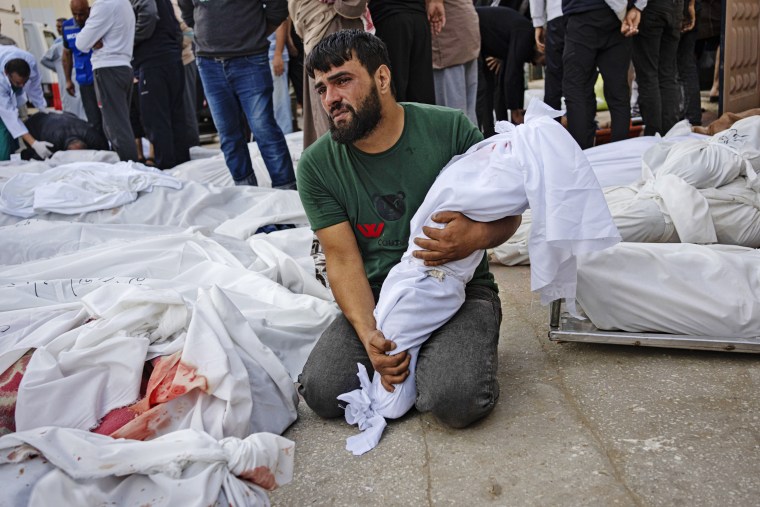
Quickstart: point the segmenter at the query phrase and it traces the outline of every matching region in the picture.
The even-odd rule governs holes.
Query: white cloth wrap
[[[760,336],[760,252],[750,248],[722,245],[663,244],[623,243],[607,251],[594,253],[579,257],[578,282],[578,301],[594,325],[600,329],[636,332],[660,332],[701,336],[752,338]]]
[[[704,140],[688,140],[680,142],[662,142],[651,147],[642,157],[642,178],[646,180],[668,174],[672,174],[678,176],[691,185],[699,189],[720,187],[735,180],[740,176],[746,176],[748,186],[760,192],[760,179],[756,176],[760,166],[760,116],[752,116],[738,121],[730,128]]]
[[[270,433],[257,433],[242,439],[230,437],[218,441],[205,433],[189,429],[177,431],[150,441],[116,439],[75,429],[52,427],[43,427],[0,437],[0,475],[3,479],[4,491],[3,497],[14,505],[44,506],[49,505],[167,505],[207,506],[224,499],[233,505],[269,505],[265,490],[291,482],[293,473],[294,443],[284,438]],[[264,487],[236,477],[244,474],[268,478]],[[25,469],[27,473],[18,474],[19,469]]]
[[[25,218],[31,217],[39,213],[54,212],[65,214],[74,214],[117,207],[135,200],[141,191],[150,191],[155,185],[179,189],[183,186],[180,181],[170,176],[162,174],[160,170],[129,162],[121,162],[114,164],[98,162],[79,162],[58,166],[39,174],[21,173],[9,179],[0,191],[0,211],[15,216]]]
[[[409,246],[402,259],[390,272],[383,285],[375,313],[377,326],[387,338],[398,345],[393,354],[409,350],[412,357],[409,377],[390,394],[382,386],[379,374],[374,375],[371,387],[362,394],[340,395],[340,400],[361,404],[361,408],[347,408],[346,419],[351,425],[358,421],[374,421],[376,416],[398,419],[412,407],[416,398],[414,371],[418,349],[433,332],[450,319],[464,302],[465,288],[482,258],[483,250],[476,251],[466,258],[433,268],[427,267],[411,253],[420,248],[412,242],[415,237],[424,237],[422,226],[442,227],[431,219],[438,211],[459,211],[474,221],[490,222],[512,215],[519,215],[530,205],[533,211],[533,226],[529,242],[534,255],[531,273],[532,290],[540,291],[543,304],[558,298],[567,298],[573,302],[575,295],[575,255],[580,252],[592,251],[614,245],[620,238],[614,225],[599,185],[584,155],[570,136],[553,118],[561,114],[536,99],[528,108],[525,124],[517,127],[505,122],[498,126],[503,132],[470,148],[463,156],[456,157],[443,169],[411,221]],[[348,440],[346,449],[361,455],[374,447],[379,440],[378,429],[382,425],[374,424],[372,438]],[[360,365],[361,385],[365,386]]]

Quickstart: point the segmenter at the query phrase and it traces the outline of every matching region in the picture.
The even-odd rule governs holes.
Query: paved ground
[[[483,421],[465,430],[448,430],[430,416],[414,412],[389,426],[378,448],[358,458],[344,450],[344,439],[356,431],[341,420],[321,420],[302,402],[298,421],[284,434],[296,442],[295,480],[270,496],[274,506],[327,505],[365,506],[426,505],[538,505],[632,505],[745,506],[760,505],[760,356],[751,355],[548,342],[548,312],[529,291],[529,268],[492,266],[501,288],[504,314],[499,352],[501,397],[495,411]]]

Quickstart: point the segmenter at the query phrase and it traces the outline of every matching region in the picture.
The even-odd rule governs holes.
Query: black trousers
[[[678,117],[679,89],[677,79],[677,54],[680,36],[683,6],[683,0],[650,0],[641,15],[638,35],[633,38],[633,60],[639,92],[638,103],[645,126],[645,135],[664,134],[676,123]]]
[[[141,66],[139,70],[140,110],[142,122],[146,136],[154,147],[156,168],[168,169],[189,160],[189,150],[188,127],[184,107],[184,69],[180,59],[175,62],[166,62],[156,66]]]
[[[688,119],[692,125],[701,125],[702,118],[700,88],[697,66],[696,47],[698,32],[697,25],[689,32],[682,33],[679,41],[677,57],[678,79],[680,84],[683,108],[682,107],[682,114],[678,117]],[[698,13],[696,18],[699,19]]]
[[[565,43],[565,36],[567,20],[565,16],[560,16],[549,21],[545,29],[545,81],[544,102],[551,107],[557,110],[561,109],[563,66],[563,54]]]
[[[295,33],[295,28],[291,24],[291,36],[298,52],[298,55],[289,55],[288,70],[288,77],[293,87],[297,102],[299,105],[303,105],[304,60],[304,48],[303,43],[299,36]]]
[[[103,130],[101,114],[96,95],[94,84],[86,85],[79,84],[80,92],[82,102],[87,118],[89,124],[105,137]]]
[[[630,91],[628,83],[628,71],[631,53],[631,41],[620,33],[621,22],[610,8],[606,8],[575,14],[567,15],[565,46],[563,54],[563,90],[566,102],[568,130],[582,149],[592,147],[595,139],[595,126],[596,102],[594,91],[598,68],[604,80],[604,94],[611,116],[611,141],[627,139],[630,123]]]
[[[395,87],[397,101],[408,101],[435,104],[435,96],[432,63],[431,33],[427,18],[424,14],[413,14],[405,13],[388,16],[375,23],[377,36],[385,43],[388,49],[391,65],[392,81]]]

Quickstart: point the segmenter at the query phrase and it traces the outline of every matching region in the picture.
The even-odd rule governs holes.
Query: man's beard
[[[381,118],[381,108],[379,95],[376,85],[373,83],[371,90],[358,107],[358,110],[347,104],[342,104],[334,108],[328,116],[331,136],[334,141],[343,144],[349,144],[367,137],[377,126]],[[333,121],[332,114],[336,110],[347,109],[351,114],[351,120],[341,126],[337,126]]]

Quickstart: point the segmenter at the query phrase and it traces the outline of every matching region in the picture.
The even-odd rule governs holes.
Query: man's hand
[[[498,74],[501,68],[502,60],[498,58],[490,56],[487,56],[485,59],[486,65],[489,70],[496,74]]]
[[[689,2],[687,11],[687,15],[683,18],[681,32],[688,32],[694,29],[696,21],[695,14],[695,5],[693,0]]]
[[[524,119],[525,111],[524,109],[511,109],[510,112],[510,118],[511,122],[515,125],[519,125],[524,123]]]
[[[364,345],[374,369],[377,372],[381,375],[381,382],[383,386],[389,393],[395,391],[394,384],[401,384],[409,375],[409,366],[411,357],[406,351],[393,355],[386,354],[393,350],[398,346],[394,342],[386,339],[380,330],[375,330],[361,340]]]
[[[446,20],[443,0],[428,0],[427,7],[427,13],[429,22],[431,27],[431,31],[433,35],[438,35],[445,25]]]
[[[284,72],[284,62],[281,54],[275,53],[272,60],[273,70],[275,76],[281,76]]]
[[[537,49],[542,53],[546,52],[545,51],[545,32],[543,27],[535,27],[534,31],[534,35]]]
[[[103,47],[103,43],[102,39],[100,39],[93,45],[93,49],[100,49]]]
[[[413,251],[414,257],[424,260],[426,266],[437,266],[453,261],[463,259],[482,247],[485,242],[483,227],[484,223],[471,220],[460,212],[444,211],[435,214],[431,219],[437,223],[446,224],[443,229],[424,226],[422,231],[429,239],[419,237],[414,239],[415,244],[425,250]]]
[[[638,27],[640,21],[641,11],[634,7],[627,11],[622,23],[621,28],[621,33],[626,37],[631,37],[639,33]]]
[[[39,140],[35,140],[32,144],[32,148],[41,159],[45,159],[49,158],[52,154],[51,148],[54,146],[52,143],[45,141]]]

